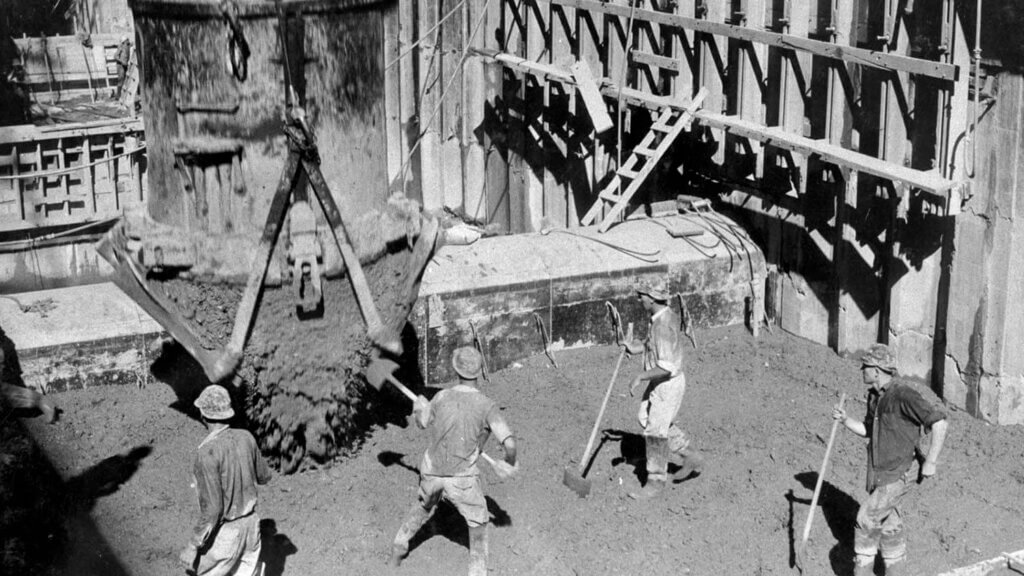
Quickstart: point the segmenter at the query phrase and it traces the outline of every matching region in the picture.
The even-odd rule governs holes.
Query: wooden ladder
[[[708,92],[703,87],[685,107],[665,106],[662,110],[641,142],[633,149],[625,162],[617,169],[613,178],[598,195],[598,199],[581,220],[581,226],[588,226],[595,222],[599,225],[598,231],[602,233],[606,232],[622,212],[678,136],[692,121],[694,112],[699,109]],[[602,220],[599,216],[605,208],[607,203],[612,205]],[[622,182],[629,182],[620,195],[618,190]]]

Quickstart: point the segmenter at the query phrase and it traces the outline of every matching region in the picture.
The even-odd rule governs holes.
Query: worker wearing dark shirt
[[[869,386],[866,420],[859,421],[847,416],[845,410],[838,406],[833,409],[833,416],[853,432],[868,439],[867,499],[861,506],[857,516],[854,545],[856,574],[862,576],[872,575],[876,555],[880,552],[885,564],[885,576],[905,574],[906,541],[899,505],[912,486],[911,471],[923,429],[932,429],[932,441],[920,470],[920,478],[925,479],[934,475],[947,430],[946,414],[943,409],[925,400],[917,390],[895,377],[895,358],[886,345],[876,343],[862,358],[863,381]]]
[[[227,391],[222,386],[212,385],[205,388],[195,403],[210,431],[198,448],[194,466],[194,479],[200,506],[200,515],[189,542],[179,557],[189,570],[193,570],[200,576],[251,576],[259,573],[259,558],[261,546],[257,508],[257,484],[266,484],[270,478],[270,472],[258,449],[254,438],[247,430],[230,428],[227,422],[234,414]]]
[[[478,390],[475,385],[482,373],[482,357],[475,348],[463,347],[454,351],[452,364],[460,379],[459,384],[440,392],[429,402],[420,395],[414,405],[414,414],[418,427],[428,429],[430,443],[421,460],[418,499],[394,539],[391,560],[393,565],[398,566],[408,553],[410,541],[429,518],[442,498],[450,502],[466,520],[468,526],[470,553],[469,576],[483,576],[487,575],[487,527],[489,515],[479,476],[477,462],[482,456],[482,447],[492,432],[505,451],[505,461],[492,461],[492,467],[501,478],[508,478],[517,471],[515,440],[497,405]]]

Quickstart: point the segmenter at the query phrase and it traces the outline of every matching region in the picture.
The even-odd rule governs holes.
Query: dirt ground
[[[613,346],[558,352],[559,370],[540,355],[491,376],[482,389],[499,403],[519,438],[522,475],[504,483],[485,471],[492,522],[490,546],[492,574],[567,575],[665,574],[792,575],[793,535],[800,535],[831,426],[830,408],[842,390],[852,395],[847,405],[855,415],[863,410],[863,387],[856,364],[820,347],[777,330],[756,340],[740,327],[697,332],[700,349],[691,355],[686,399],[679,420],[708,461],[703,475],[673,487],[662,499],[633,503],[625,494],[638,486],[637,469],[628,460],[641,450],[635,418],[637,400],[626,396],[627,381],[639,370],[637,357],[625,361],[603,425],[607,433],[589,475],[594,487],[589,498],[580,499],[561,483],[563,466],[574,465],[581,454],[618,353]],[[64,412],[59,423],[50,426],[37,417],[23,424],[52,466],[6,468],[5,486],[32,473],[33,489],[24,494],[48,528],[7,534],[5,547],[43,548],[51,573],[163,575],[182,574],[175,561],[198,510],[188,477],[195,448],[206,433],[201,423],[177,408],[177,394],[167,385],[158,382],[144,389],[117,385],[55,395]],[[415,427],[399,423],[376,427],[351,457],[330,466],[277,476],[260,494],[267,575],[412,574],[429,576],[465,573],[468,556],[466,530],[454,510],[443,505],[415,542],[407,563],[395,571],[384,566],[391,539],[416,495],[416,468],[427,438]],[[909,496],[905,513],[914,574],[931,575],[1021,548],[1024,430],[1018,427],[993,427],[954,411],[938,475]],[[840,429],[809,545],[806,575],[848,574],[857,501],[864,497],[864,441]],[[389,391],[383,400],[407,411],[406,399]],[[501,455],[492,439],[488,451]]]

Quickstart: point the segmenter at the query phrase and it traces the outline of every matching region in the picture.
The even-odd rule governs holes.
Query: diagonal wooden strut
[[[696,111],[701,105],[708,92],[706,88],[702,88],[689,103],[681,107],[664,107],[641,142],[632,150],[629,157],[616,171],[615,175],[605,188],[598,194],[598,198],[581,220],[581,225],[586,226],[597,223],[599,232],[606,232],[617,219],[671,146],[680,133],[690,124]],[[620,195],[618,192],[620,185],[629,182]],[[612,205],[601,219],[600,214],[605,210],[608,204]]]

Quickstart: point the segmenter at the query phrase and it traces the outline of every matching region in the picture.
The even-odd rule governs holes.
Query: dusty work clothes
[[[906,535],[899,507],[903,499],[911,490],[913,483],[910,477],[911,473],[908,469],[897,481],[879,486],[871,492],[867,500],[863,503],[858,511],[856,522],[854,550],[860,564],[865,564],[873,561],[879,551],[885,561],[889,562],[901,559],[906,555]]]
[[[418,416],[418,423],[429,430],[430,444],[424,453],[420,466],[421,475],[419,493],[420,506],[431,511],[442,497],[456,507],[471,527],[487,524],[488,516],[485,501],[478,475],[477,461],[482,447],[492,432],[501,444],[511,436],[511,432],[501,415],[497,405],[474,387],[460,384],[440,392],[430,401],[428,413]]]
[[[253,571],[246,572],[251,562],[255,563],[259,556],[260,544],[258,532],[259,519],[256,514],[257,498],[257,484],[264,484],[270,480],[270,471],[258,450],[253,436],[245,429],[219,428],[210,433],[198,447],[194,468],[194,479],[200,505],[200,517],[193,531],[192,542],[200,552],[199,566],[208,565],[212,571],[199,574],[237,574],[247,576]]]
[[[855,534],[855,553],[864,561],[880,552],[886,561],[899,561],[906,554],[906,540],[899,505],[913,485],[911,469],[917,447],[922,435],[922,429],[946,418],[945,411],[925,400],[921,394],[911,386],[894,379],[880,392],[873,389],[869,391],[867,413],[863,424],[869,433],[867,485],[869,496],[858,512]]]
[[[667,378],[650,381],[640,404],[638,419],[646,437],[666,439],[668,451],[679,454],[686,450],[690,442],[685,432],[673,423],[679,411],[686,388],[686,380],[683,371],[684,356],[683,343],[679,329],[679,318],[671,308],[666,307],[653,314],[644,348],[644,371],[659,367],[670,374]],[[648,479],[663,480],[667,477],[667,461],[663,458],[647,458]]]
[[[911,466],[915,458],[915,450],[922,436],[922,429],[948,417],[943,409],[925,400],[923,396],[910,385],[894,378],[881,393],[871,389],[868,396],[868,408],[864,426],[870,433],[867,483],[866,487],[869,492],[877,486],[894,482]]]
[[[261,548],[260,521],[259,515],[254,512],[238,519],[221,524],[208,548],[201,554],[196,572],[198,576],[252,576],[258,574]]]

